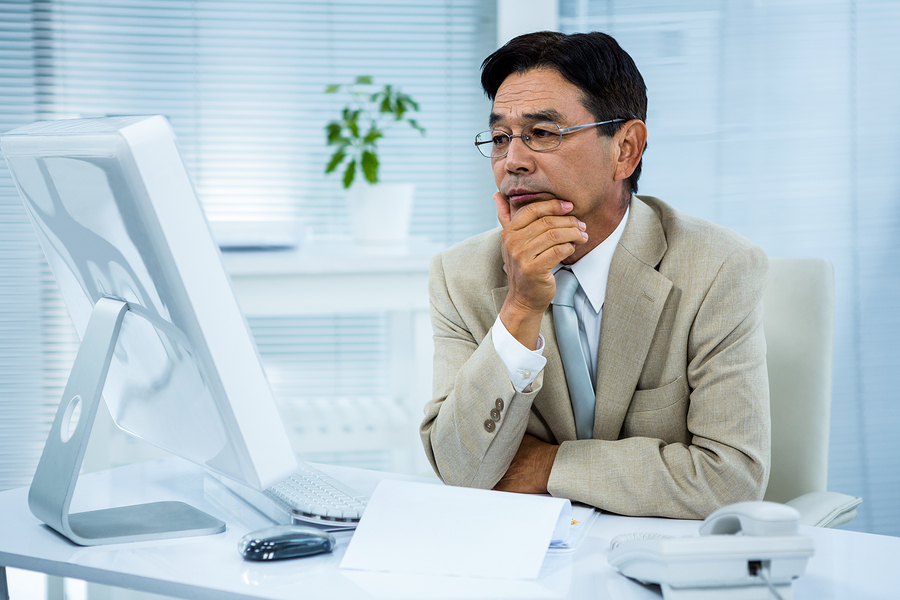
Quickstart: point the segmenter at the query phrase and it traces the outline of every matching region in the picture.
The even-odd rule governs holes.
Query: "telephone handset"
[[[799,533],[799,513],[790,506],[762,501],[737,503],[717,510],[700,525],[699,536],[679,538],[641,534],[620,536],[612,540],[608,561],[623,574],[644,583],[655,583],[661,586],[665,600],[686,600],[739,598],[743,600],[772,599],[789,600],[792,596],[792,581],[804,573],[808,559],[813,553],[812,539]]]

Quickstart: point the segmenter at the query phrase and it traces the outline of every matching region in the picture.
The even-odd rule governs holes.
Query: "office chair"
[[[827,483],[834,325],[834,275],[832,265],[824,259],[804,258],[770,258],[768,283],[763,302],[772,427],[771,473],[764,499],[791,505],[800,511],[802,524],[826,527],[835,527],[853,520],[862,498],[827,491]]]

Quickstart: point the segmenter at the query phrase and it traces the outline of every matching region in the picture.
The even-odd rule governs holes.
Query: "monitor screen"
[[[43,121],[4,134],[0,145],[79,336],[83,335],[94,306],[101,297],[127,301],[128,305],[102,394],[118,427],[161,448],[256,489],[263,489],[296,469],[296,461],[253,340],[179,152],[173,130],[163,116]]]

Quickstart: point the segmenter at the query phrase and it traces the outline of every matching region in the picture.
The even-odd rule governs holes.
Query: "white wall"
[[[497,47],[501,46],[511,39],[521,34],[546,30],[555,31],[559,29],[559,6],[557,0],[497,0]]]

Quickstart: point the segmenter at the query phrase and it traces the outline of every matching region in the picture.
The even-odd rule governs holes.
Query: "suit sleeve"
[[[429,288],[434,341],[433,398],[425,405],[425,417],[420,427],[420,433],[426,454],[436,473],[446,484],[491,489],[508,469],[526,430],[533,398],[541,389],[543,374],[539,375],[532,384],[530,392],[518,392],[510,381],[505,368],[491,341],[490,323],[482,323],[469,307],[481,302],[490,302],[490,298],[478,298],[491,290],[468,290],[458,292],[467,296],[460,301],[467,303],[458,308],[449,289],[442,254],[432,259]]]
[[[762,299],[767,273],[767,258],[761,249],[743,247],[731,253],[719,268],[699,306],[689,332],[685,391],[689,393],[687,416],[688,440],[670,443],[649,437],[631,437],[612,441],[587,440],[563,442],[554,464],[549,484],[551,494],[581,501],[619,514],[681,518],[704,518],[721,506],[740,501],[762,499],[768,481],[770,449],[770,426],[768,384],[762,314]]]

